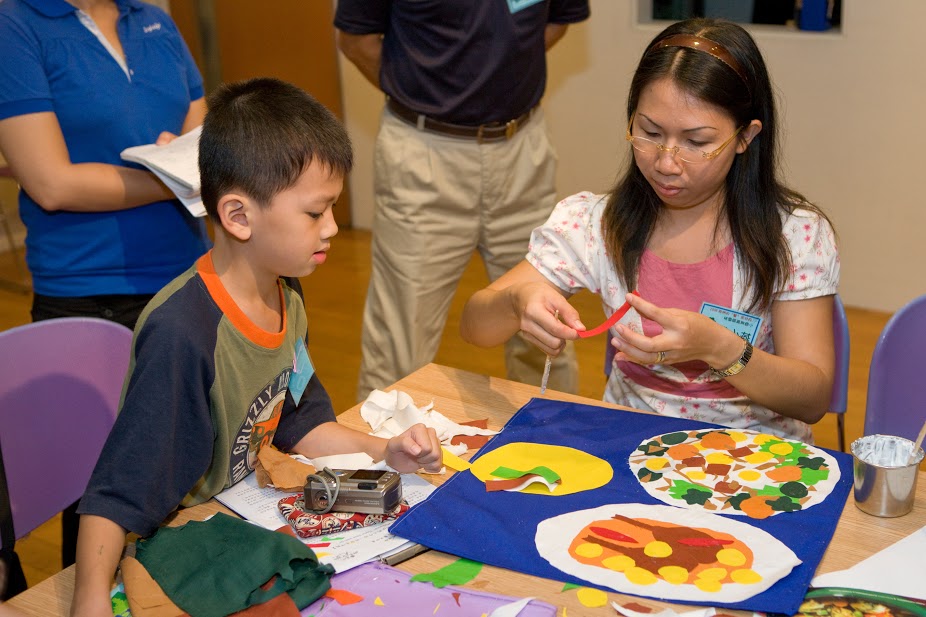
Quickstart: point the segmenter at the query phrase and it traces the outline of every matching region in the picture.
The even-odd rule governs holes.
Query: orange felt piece
[[[364,599],[363,596],[354,593],[343,589],[337,589],[331,588],[323,595],[332,599],[342,605],[348,605],[360,602]]]
[[[279,490],[285,492],[298,492],[303,491],[307,475],[315,473],[315,468],[311,465],[294,460],[293,458],[271,446],[264,446],[258,451],[257,459],[259,464],[256,468],[258,484],[262,488],[271,483]]]
[[[233,613],[230,617],[300,617],[301,613],[290,596],[286,593],[281,593],[270,600],[260,604],[253,605],[244,610]]]
[[[451,440],[451,445],[457,445],[462,444],[466,445],[467,449],[478,449],[487,443],[491,436],[483,435],[456,435]],[[462,425],[483,429],[487,429],[488,419],[482,419],[480,420],[475,420],[459,423]]]

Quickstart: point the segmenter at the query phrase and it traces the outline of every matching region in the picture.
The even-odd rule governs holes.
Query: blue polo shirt
[[[127,73],[79,18],[77,9],[63,0],[1,0],[0,5],[0,119],[40,112],[55,112],[73,163],[95,162],[126,166],[119,153],[129,146],[152,143],[163,130],[179,134],[192,101],[203,97],[203,81],[185,44],[170,17],[159,8],[136,0],[116,0],[120,14],[117,31],[126,56]],[[26,255],[36,293],[52,296],[71,297],[111,294],[152,294],[185,270],[207,249],[208,241],[203,220],[193,218],[177,200],[165,201],[117,212],[87,213],[44,211],[25,191],[20,191],[20,215],[27,228]]]

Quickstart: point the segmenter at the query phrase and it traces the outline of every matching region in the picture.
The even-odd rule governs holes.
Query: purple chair
[[[0,383],[0,452],[9,498],[8,503],[0,503],[0,511],[12,519],[2,521],[5,540],[0,537],[0,549],[13,549],[9,541],[21,538],[79,499],[84,491],[103,445],[114,422],[129,361],[132,331],[124,326],[103,319],[74,317],[49,320],[16,327],[0,333],[0,364],[3,368]]]
[[[844,306],[838,294],[834,295],[833,315],[833,327],[835,358],[835,366],[833,386],[829,408],[829,412],[836,414],[837,420],[839,449],[845,452],[845,437],[844,418],[847,407],[847,398],[850,351],[850,341],[848,323]],[[616,349],[610,344],[611,335],[609,333],[605,346],[605,357],[604,372],[606,376],[610,376]]]
[[[885,326],[875,346],[870,366],[866,405],[864,434],[889,434],[915,440],[926,416],[926,392],[923,388],[923,371],[926,364],[926,294],[911,301],[894,314]]]

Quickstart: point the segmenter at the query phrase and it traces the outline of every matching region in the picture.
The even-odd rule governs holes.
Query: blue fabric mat
[[[611,482],[598,489],[558,497],[512,492],[486,493],[485,485],[469,472],[458,472],[427,499],[411,509],[391,526],[392,533],[450,554],[549,579],[589,586],[586,582],[554,568],[538,554],[534,541],[535,529],[542,520],[569,512],[617,503],[661,504],[645,491],[630,470],[627,457],[646,438],[669,432],[717,427],[713,424],[543,399],[533,399],[511,418],[502,432],[491,439],[472,459],[512,442],[547,443],[575,448],[609,461],[615,471]],[[727,517],[765,530],[788,546],[802,562],[789,575],[764,592],[741,602],[709,604],[734,609],[791,614],[796,613],[817,567],[831,539],[852,485],[852,458],[844,453],[827,450],[837,461],[842,475],[830,496],[821,503],[799,512],[779,514],[760,521],[743,516]]]

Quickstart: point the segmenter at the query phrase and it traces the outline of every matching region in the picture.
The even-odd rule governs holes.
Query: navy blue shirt
[[[117,31],[126,56],[128,75],[89,29],[80,22],[76,8],[63,0],[3,0],[0,4],[0,119],[38,112],[53,112],[57,116],[72,163],[95,162],[126,166],[119,153],[127,147],[154,142],[162,130],[179,134],[192,102],[203,97],[202,79],[172,19],[157,7],[135,0],[116,0],[120,14]],[[203,222],[192,217],[178,201],[164,201],[122,211],[93,213],[43,210],[24,190],[20,192],[20,215],[27,228],[27,257],[36,294],[65,297],[111,294],[153,294],[188,267],[205,251],[208,243]]]
[[[358,35],[380,33],[384,35],[380,84],[385,94],[417,112],[442,121],[465,125],[507,121],[528,111],[540,102],[546,83],[545,26],[550,23],[568,24],[589,18],[588,0],[339,0],[334,25],[345,33]]]

